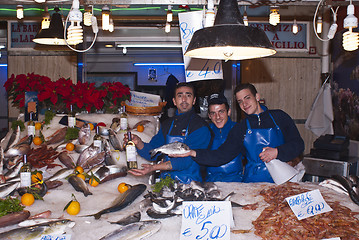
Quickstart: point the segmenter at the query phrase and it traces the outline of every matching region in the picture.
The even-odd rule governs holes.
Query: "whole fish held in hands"
[[[99,239],[102,240],[119,240],[117,239],[126,240],[138,240],[147,238],[151,236],[160,230],[161,226],[161,222],[157,220],[151,220],[147,221],[142,221],[123,226],[101,238]]]
[[[174,143],[167,144],[160,147],[154,149],[150,151],[151,157],[152,158],[159,152],[167,155],[176,154],[182,154],[186,153],[190,151],[190,149],[185,143],[179,142],[172,142]]]
[[[122,193],[119,197],[114,200],[112,206],[111,206],[100,211],[94,214],[82,216],[84,217],[93,216],[97,219],[98,219],[104,214],[118,211],[128,206],[129,205],[139,196],[146,190],[146,185],[142,184],[138,184],[129,188],[126,192]]]
[[[14,229],[6,232],[0,233],[0,239],[5,240],[31,240],[40,239],[44,235],[59,235],[64,233],[67,227],[68,227],[72,228],[75,224],[76,223],[68,219],[60,219],[62,220],[48,222],[40,224],[27,227],[23,227]]]

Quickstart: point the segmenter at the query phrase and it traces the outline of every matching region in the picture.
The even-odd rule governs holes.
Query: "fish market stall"
[[[263,235],[268,239],[284,239],[284,235],[292,239],[300,239],[308,233],[315,234],[313,239],[321,239],[328,238],[325,232],[330,232],[331,226],[335,226],[335,230],[332,234],[343,234],[338,236],[351,236],[351,238],[341,237],[341,239],[359,239],[358,232],[353,226],[358,226],[357,213],[359,213],[359,206],[352,201],[349,196],[319,185],[315,183],[290,183],[278,186],[270,183],[215,183],[216,189],[216,200],[222,200],[233,192],[229,199],[233,202],[232,207],[234,222],[230,235],[231,239],[263,239]],[[50,218],[63,218],[70,219],[76,223],[72,228],[66,228],[66,233],[70,235],[72,240],[89,239],[100,239],[123,226],[115,223],[124,218],[140,211],[140,221],[153,220],[159,221],[161,226],[158,231],[158,222],[148,226],[148,230],[152,235],[145,239],[167,240],[167,239],[180,239],[182,218],[174,208],[168,207],[169,211],[154,219],[147,214],[149,208],[153,210],[154,205],[148,201],[148,191],[153,192],[148,176],[137,177],[124,173],[95,187],[87,185],[89,193],[86,197],[83,192],[76,191],[67,179],[59,179],[63,184],[47,191],[42,200],[36,200],[34,204],[25,208],[32,216],[50,210],[51,214]],[[283,199],[289,195],[315,189],[319,189],[325,200],[334,210],[330,213],[325,213],[312,220],[296,220]],[[144,141],[149,141],[158,129],[158,116],[145,116],[129,115],[129,127],[131,128],[141,121],[145,129],[139,132],[136,127],[131,130],[134,134],[138,134]],[[119,207],[117,211],[102,212],[94,216],[102,210],[120,202],[121,198],[126,193],[119,193],[118,186],[122,182],[134,186],[130,190],[134,197],[126,196],[129,201],[124,204],[123,208]],[[109,129],[113,121],[118,115],[106,114],[83,114],[75,117],[96,124],[102,121]],[[64,126],[59,123],[64,115],[58,115],[41,131],[46,139]],[[82,207],[78,215],[70,215],[63,209],[72,197],[73,193]],[[52,168],[40,167],[46,180],[59,170],[65,168],[62,162],[57,158],[50,164],[54,164]],[[124,152],[114,150],[111,145],[112,162],[121,167],[126,165],[126,157]],[[202,187],[194,183],[185,187],[181,186],[174,189],[178,194],[187,193],[186,197],[193,195],[194,200],[198,195],[194,194],[195,190]],[[74,151],[67,151],[63,142],[50,145],[59,152],[66,152],[76,162],[81,154]],[[0,228],[0,233],[19,227],[16,225]],[[149,233],[142,232],[134,239],[139,239]],[[10,137],[11,131],[2,143],[2,148]],[[138,156],[138,165],[147,161]],[[124,133],[119,133],[118,138],[120,144]],[[31,144],[32,149],[42,147]],[[78,140],[73,140],[74,145],[79,145]],[[91,136],[91,141],[95,133],[92,129]],[[119,240],[125,235],[120,235]],[[103,136],[106,140],[109,136]],[[167,192],[166,196],[171,196]],[[26,134],[26,130],[22,135]]]

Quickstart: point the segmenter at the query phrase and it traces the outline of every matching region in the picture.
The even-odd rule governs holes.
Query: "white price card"
[[[320,240],[341,240],[340,237],[334,237],[336,238],[323,239]]]
[[[307,218],[316,215],[327,212],[332,211],[332,208],[326,203],[318,189],[311,191],[300,194],[294,196],[288,197],[286,199],[290,207],[298,219],[299,220]]]
[[[185,72],[186,82],[190,82],[195,81],[204,80],[223,79],[222,63],[221,60],[214,60],[194,58],[183,56],[185,67]],[[185,53],[194,33],[199,29],[203,28],[202,19],[203,21],[203,11],[193,11],[189,12],[179,13],[178,16],[180,24],[180,31],[182,47],[183,54]]]
[[[213,239],[220,240],[230,240],[230,227],[233,220],[231,205],[230,201],[183,201],[182,222],[180,238],[182,240],[196,240],[200,239],[207,240]]]
[[[71,235],[69,234],[64,234],[60,235],[42,235],[40,240],[71,240]]]

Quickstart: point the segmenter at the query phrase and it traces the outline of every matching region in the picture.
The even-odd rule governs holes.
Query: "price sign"
[[[194,240],[192,239],[201,240],[209,240],[213,239],[222,240],[230,240],[230,226],[233,219],[231,207],[231,203],[228,201],[183,201],[182,222],[180,240]]]
[[[293,196],[286,198],[286,200],[288,203],[290,207],[298,219],[299,220],[307,218],[316,215],[327,212],[332,211],[331,207],[326,203],[318,189],[311,191]]]
[[[204,80],[223,79],[222,65],[221,60],[214,60],[193,58],[184,56],[185,72],[186,82],[196,81],[200,80]],[[195,31],[202,28],[203,11],[194,11],[192,12],[187,12],[178,14],[180,26],[180,30],[182,47],[182,52],[185,53],[193,35]]]
[[[71,235],[69,234],[65,234],[61,235],[42,235],[40,240],[71,240]]]

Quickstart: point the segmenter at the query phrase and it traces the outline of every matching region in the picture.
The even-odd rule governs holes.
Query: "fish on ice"
[[[102,240],[119,240],[117,239],[126,240],[136,240],[148,238],[160,230],[161,226],[161,222],[157,220],[150,220],[148,221],[142,221],[123,226],[101,238],[99,239]]]
[[[186,153],[190,151],[190,149],[185,143],[179,142],[172,142],[174,143],[167,144],[160,147],[154,149],[150,151],[151,157],[152,158],[158,153],[167,154],[165,155],[178,154],[182,154]]]

